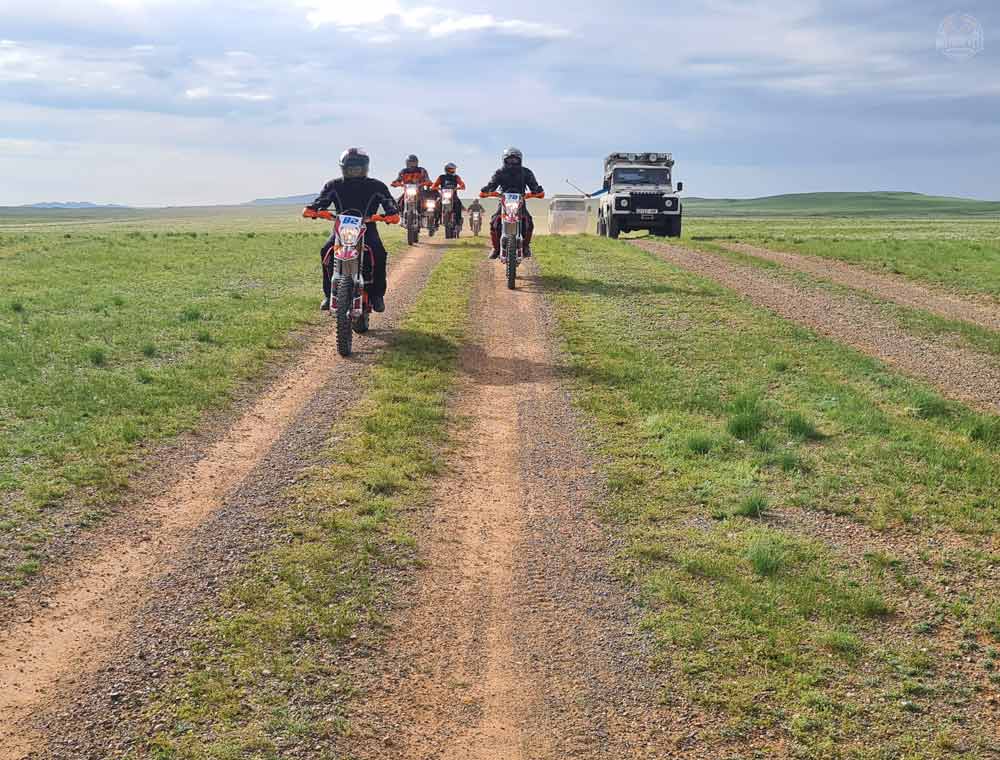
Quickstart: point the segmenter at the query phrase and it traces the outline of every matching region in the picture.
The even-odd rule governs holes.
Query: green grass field
[[[0,309],[0,590],[12,588],[38,572],[53,534],[98,521],[114,505],[155,444],[198,425],[206,411],[225,405],[242,384],[261,374],[269,360],[294,343],[290,336],[319,319],[318,251],[327,226],[298,220],[290,210],[236,210],[223,214],[202,211],[163,212],[122,223],[119,213],[86,214],[89,224],[64,223],[79,212],[53,212],[26,222],[23,216],[0,216],[0,269],[3,281]],[[392,230],[388,238],[394,245],[399,236]]]
[[[979,740],[969,717],[982,695],[995,687],[1000,594],[987,580],[997,558],[979,549],[978,536],[994,536],[1000,516],[1000,429],[996,419],[973,414],[867,358],[756,309],[708,281],[688,275],[633,247],[594,238],[540,240],[537,251],[571,360],[576,398],[590,420],[612,493],[604,515],[627,542],[622,573],[641,587],[649,608],[645,624],[659,642],[662,661],[686,696],[730,716],[732,737],[776,730],[803,757],[945,757],[953,745],[975,749]],[[909,552],[915,536],[947,536],[924,550]],[[823,540],[826,520],[845,525],[837,542]]]

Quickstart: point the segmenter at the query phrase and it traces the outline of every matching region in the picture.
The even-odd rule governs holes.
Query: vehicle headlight
[[[429,210],[433,210],[435,207],[435,201],[427,201],[426,204],[426,208]]]
[[[665,208],[670,209],[674,208],[673,207],[673,199],[671,198],[666,198],[664,202],[664,204]]]
[[[620,198],[619,201],[619,205],[623,208],[628,208],[630,204],[628,198]]]
[[[416,197],[417,193],[417,187],[408,187],[406,190],[406,196],[410,198]]]
[[[342,226],[339,232],[340,238],[343,245],[350,247],[357,245],[360,237],[360,228],[352,226]]]

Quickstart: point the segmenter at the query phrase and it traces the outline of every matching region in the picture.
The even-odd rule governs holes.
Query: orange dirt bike
[[[323,266],[331,268],[332,291],[330,314],[337,319],[337,349],[341,356],[348,357],[352,354],[353,333],[363,334],[368,332],[371,312],[365,275],[366,262],[373,270],[374,264],[372,250],[364,244],[367,224],[381,222],[398,225],[399,216],[375,215],[367,218],[354,212],[335,214],[329,211],[315,211],[307,209],[302,212],[305,218],[323,219],[333,221],[334,225],[335,242],[323,259]]]
[[[517,268],[523,260],[524,241],[523,236],[523,216],[525,200],[533,198],[544,198],[544,193],[529,193],[525,195],[518,193],[505,193],[492,192],[479,194],[481,198],[494,197],[500,198],[501,231],[500,244],[500,261],[506,267],[507,285],[509,289],[515,289]]]
[[[413,183],[409,183],[404,186],[403,223],[407,232],[407,241],[408,245],[418,244],[421,225],[421,200],[420,185]]]
[[[461,228],[456,210],[457,190],[450,188],[442,188],[441,193],[442,216],[446,239],[454,239],[459,237],[461,232]]]

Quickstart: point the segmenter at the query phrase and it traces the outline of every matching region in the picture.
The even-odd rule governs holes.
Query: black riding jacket
[[[540,193],[544,191],[537,181],[533,172],[524,166],[510,167],[505,166],[496,171],[489,183],[482,188],[482,192],[488,193],[499,189],[503,192],[524,194],[529,190],[533,193]]]
[[[396,203],[386,185],[375,178],[340,178],[328,182],[323,188],[320,195],[308,207],[315,210],[324,210],[333,206],[338,213],[349,212],[356,212],[366,217],[377,213],[380,204],[386,215],[394,215],[399,213]]]

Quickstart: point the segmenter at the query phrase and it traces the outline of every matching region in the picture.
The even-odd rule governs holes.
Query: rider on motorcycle
[[[431,186],[431,180],[429,174],[426,169],[420,166],[418,157],[414,154],[410,154],[406,160],[405,166],[399,173],[396,180],[392,182],[392,187],[404,187],[408,184],[417,184],[421,190],[417,200],[423,200],[425,190]],[[405,197],[401,195],[396,204],[402,209],[405,205]]]
[[[395,216],[399,213],[390,191],[384,183],[368,176],[370,161],[368,154],[361,148],[349,148],[343,152],[340,158],[341,178],[329,181],[323,188],[320,194],[306,209],[313,212],[328,209],[332,204],[338,214],[350,211],[358,212],[366,217],[376,213],[380,204],[386,216]],[[365,236],[365,246],[370,248],[374,259],[374,265],[369,273],[370,261],[365,257],[365,276],[372,281],[367,289],[372,310],[379,313],[385,310],[384,297],[387,286],[386,274],[387,252],[374,224],[368,224]],[[321,310],[329,310],[331,297],[331,268],[326,263],[328,253],[337,241],[334,232],[321,249],[321,253],[324,299],[321,304]]]
[[[523,154],[519,149],[511,147],[503,153],[503,166],[497,170],[488,184],[481,189],[483,193],[495,192],[498,188],[502,193],[518,193],[524,195],[528,191],[539,194],[545,192],[538,183],[533,172],[529,169],[523,166]],[[533,234],[534,224],[525,202],[523,206],[523,256],[528,257],[532,256],[530,246]],[[495,259],[500,257],[501,217],[500,207],[491,219],[492,252],[488,258]]]
[[[466,190],[466,185],[462,179],[457,173],[457,166],[453,163],[449,163],[444,167],[445,173],[439,176],[432,186],[433,190],[450,189],[454,190],[454,211],[456,219],[456,226],[461,229],[463,214],[463,205],[458,193],[459,190]]]

